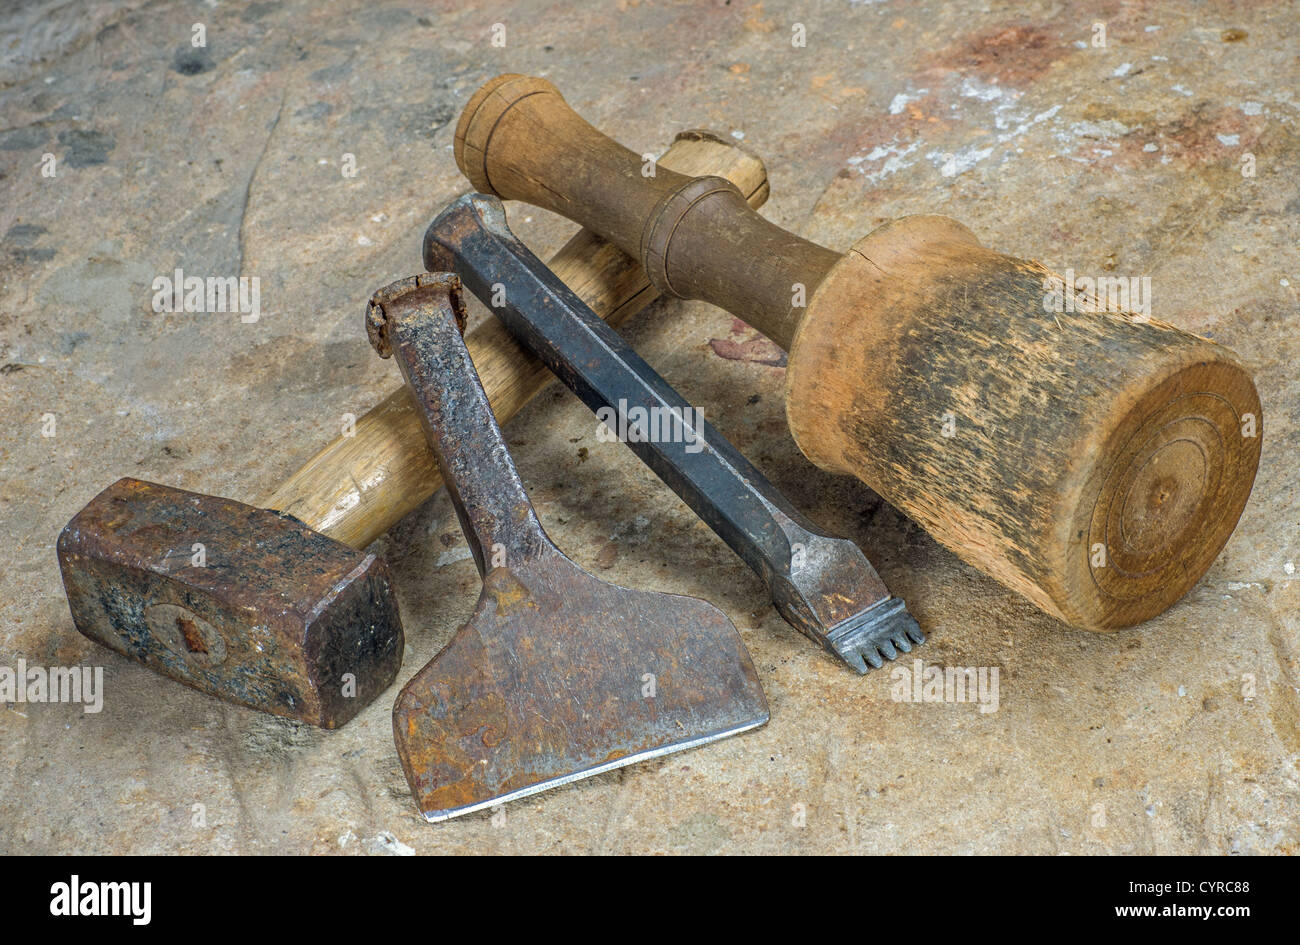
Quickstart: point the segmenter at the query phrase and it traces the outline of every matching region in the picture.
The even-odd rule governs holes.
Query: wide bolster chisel
[[[700,599],[620,587],[594,578],[563,554],[545,533],[520,479],[461,334],[465,318],[458,279],[439,272],[402,280],[375,293],[365,315],[368,333],[378,354],[396,359],[411,390],[484,585],[474,612],[442,651],[405,685],[393,708],[393,728],[399,756],[421,813],[430,821],[440,821],[617,768],[721,739],[766,724],[770,713],[754,667],[738,631],[721,611]]]

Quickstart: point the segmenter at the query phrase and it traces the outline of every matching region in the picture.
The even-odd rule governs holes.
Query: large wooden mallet
[[[1054,276],[1042,266],[986,250],[963,225],[943,216],[911,216],[880,226],[842,255],[802,239],[762,219],[730,183],[715,177],[689,178],[661,167],[648,174],[641,158],[603,135],[575,113],[549,81],[503,74],[484,85],[466,105],[455,135],[455,158],[479,191],[550,208],[601,234],[641,260],[653,285],[666,295],[707,300],[742,318],[789,351],[786,416],[799,449],[821,468],[856,475],[957,554],[1070,625],[1099,631],[1128,626],[1159,614],[1186,593],[1216,558],[1242,513],[1256,473],[1261,445],[1261,405],[1251,376],[1229,349],[1157,321],[1102,309],[1093,298],[1072,298],[1059,312],[1047,304]]]

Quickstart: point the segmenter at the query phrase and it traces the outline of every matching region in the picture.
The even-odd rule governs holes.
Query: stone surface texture
[[[42,0],[0,11],[0,666],[103,666],[105,706],[0,705],[0,852],[283,853],[1291,853],[1300,841],[1300,328],[1300,15],[1290,2],[729,2],[309,3]],[[1233,347],[1253,369],[1265,404],[1263,465],[1240,527],[1208,574],[1183,601],[1147,625],[1106,636],[1069,630],[960,561],[861,485],[811,468],[785,431],[782,353],[730,315],[699,302],[657,302],[625,329],[640,351],[814,519],[858,542],[931,636],[917,655],[929,664],[999,668],[999,708],[895,701],[887,671],[856,678],[792,632],[766,602],[760,582],[622,444],[598,442],[593,418],[569,392],[553,385],[505,428],[544,525],[575,561],[618,584],[696,595],[718,603],[741,629],[771,701],[766,728],[436,827],[419,820],[391,741],[392,688],[340,732],[323,732],[227,705],[160,678],[75,633],[53,552],[60,527],[98,491],[124,474],[237,499],[258,497],[388,392],[399,373],[373,355],[362,330],[363,304],[375,288],[420,270],[419,240],[429,218],[468,187],[452,161],[452,132],[461,107],[481,82],[504,70],[548,76],[582,115],[637,151],[662,151],[678,129],[703,126],[731,134],[766,159],[773,189],[766,216],[829,247],[844,247],[881,222],[918,211],[954,215],[993,248],[1081,274],[1149,277],[1155,316]],[[402,683],[434,655],[471,611],[480,581],[443,492],[375,545],[391,564],[408,633]],[[174,272],[259,277],[261,316],[154,312],[150,284]],[[559,248],[574,226],[528,206],[509,205],[512,225],[543,256]]]

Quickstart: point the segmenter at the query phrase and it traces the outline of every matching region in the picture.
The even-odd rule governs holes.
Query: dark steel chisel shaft
[[[901,600],[893,598],[863,553],[849,541],[820,534],[757,469],[565,285],[509,231],[498,199],[471,194],[453,203],[430,227],[425,240],[425,268],[455,270],[470,290],[593,411],[613,410],[631,448],[762,578],[781,614],[795,627],[862,673],[925,639]]]

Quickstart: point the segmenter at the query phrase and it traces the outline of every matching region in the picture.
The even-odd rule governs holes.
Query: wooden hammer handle
[[[788,350],[803,309],[800,300],[808,296],[841,255],[796,236],[758,215],[733,183],[716,176],[691,177],[650,162],[602,134],[573,111],[552,84],[541,78],[507,74],[489,81],[471,99],[462,114],[455,134],[455,158],[477,190],[506,199],[524,200],[566,216],[611,241],[642,263],[650,282],[661,294],[705,300],[739,315]]]
[[[443,483],[409,392],[403,384],[356,422],[353,434],[335,439],[261,501],[264,506],[291,514],[314,529],[359,549],[366,546],[429,498]],[[635,260],[589,231],[580,231],[550,260],[551,269],[598,314],[614,325],[650,304],[658,295]],[[545,366],[519,345],[497,319],[488,319],[466,334],[465,339],[499,423],[504,424],[553,378]],[[660,168],[673,168],[685,175],[717,174],[731,181],[757,207],[769,196],[763,161],[730,142],[705,132],[683,132],[661,159]]]

